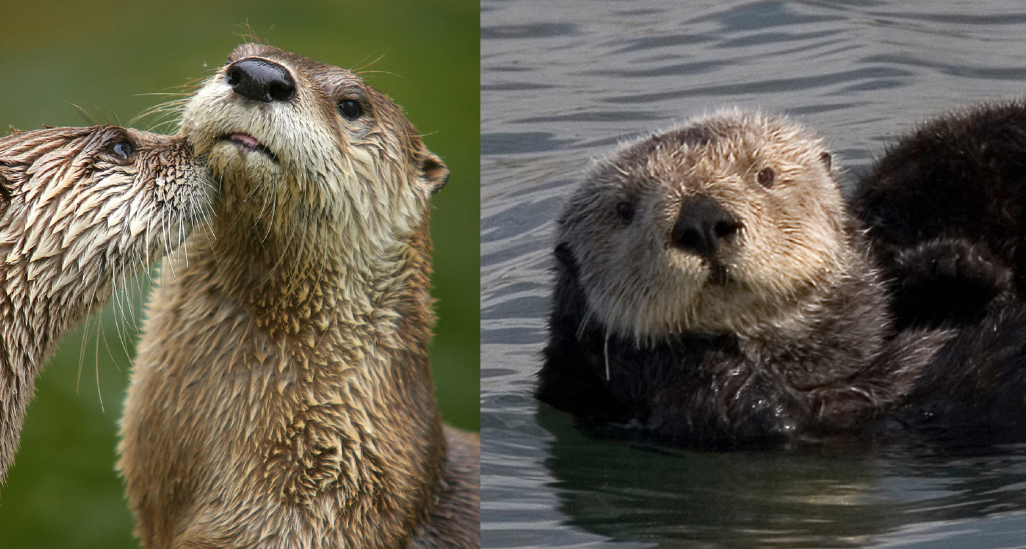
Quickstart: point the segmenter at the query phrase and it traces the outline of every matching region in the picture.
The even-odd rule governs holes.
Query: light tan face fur
[[[794,122],[755,114],[727,111],[692,120],[676,128],[631,142],[598,163],[572,198],[561,219],[560,242],[569,243],[592,314],[613,332],[641,339],[688,331],[741,333],[779,324],[784,328],[802,304],[815,299],[816,289],[832,286],[841,274],[848,254],[844,229],[844,205],[829,168],[829,157],[819,140]],[[726,278],[712,277],[709,261],[670,245],[670,235],[683,199],[704,195],[721,204],[741,224],[737,233],[722,239],[713,261],[722,268]],[[635,213],[628,224],[617,215],[620,202],[631,202]],[[757,182],[760,170],[773,169],[775,179],[769,188]]]
[[[442,161],[427,150],[396,104],[348,71],[268,46],[246,43],[232,52],[227,65],[210,78],[190,101],[183,115],[182,132],[196,144],[197,152],[209,156],[214,176],[224,180],[226,212],[252,218],[260,231],[279,232],[286,238],[297,231],[296,223],[324,221],[345,228],[343,253],[355,262],[371,253],[366,246],[381,247],[420,226],[427,213],[429,196],[443,186],[449,175]],[[230,63],[249,58],[265,59],[287,68],[296,83],[296,96],[289,101],[259,102],[237,95],[227,81],[226,72]],[[352,121],[339,112],[340,100],[359,101],[363,114]],[[264,150],[248,150],[227,137],[241,132],[258,140]],[[338,240],[325,234],[321,241]]]
[[[109,296],[114,283],[122,282],[182,242],[199,219],[204,219],[211,208],[212,184],[204,161],[196,160],[184,139],[111,126],[86,128],[56,128],[16,133],[0,139],[0,179],[5,181],[12,197],[5,207],[0,203],[0,261],[6,276],[0,278],[0,309],[11,307],[30,323],[49,321],[59,328],[67,320],[84,317]]]

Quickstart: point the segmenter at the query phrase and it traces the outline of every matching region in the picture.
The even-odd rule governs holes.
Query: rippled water
[[[590,161],[625,139],[719,107],[733,105],[788,114],[820,131],[852,178],[887,144],[922,120],[960,105],[1021,96],[1026,80],[1026,6],[1012,2],[686,2],[662,2],[486,0],[482,3],[482,318],[483,545],[490,547],[653,547],[1014,547],[1026,544],[1026,449],[1015,447],[983,455],[917,455],[901,452],[679,452],[582,435],[566,415],[540,406],[530,397],[544,336],[552,223],[561,203]]]

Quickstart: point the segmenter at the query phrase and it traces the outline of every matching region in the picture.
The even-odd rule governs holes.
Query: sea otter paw
[[[899,318],[914,323],[924,323],[932,325],[973,321],[982,316],[991,302],[1014,291],[1011,269],[1005,266],[983,245],[960,239],[937,239],[900,252],[894,261],[895,289],[895,307]]]

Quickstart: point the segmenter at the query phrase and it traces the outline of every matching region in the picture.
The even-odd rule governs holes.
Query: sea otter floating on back
[[[828,151],[810,131],[785,118],[725,110],[627,144],[597,164],[569,201],[558,221],[556,280],[544,364],[539,374],[538,399],[586,419],[629,426],[679,443],[710,446],[819,441],[828,437],[874,432],[887,417],[913,423],[944,406],[929,386],[937,375],[975,357],[965,343],[989,338],[982,323],[960,331],[945,328],[897,330],[890,316],[885,286],[860,226],[842,199]],[[992,320],[992,333],[1016,333],[1020,324],[1008,314]],[[990,360],[976,372],[1000,371],[1007,364]]]

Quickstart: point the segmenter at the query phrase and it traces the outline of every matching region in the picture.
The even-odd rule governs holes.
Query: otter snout
[[[250,99],[263,102],[288,102],[295,96],[296,88],[295,81],[288,70],[282,65],[260,58],[245,58],[231,64],[226,71],[227,84],[238,94]]]
[[[705,258],[712,258],[716,253],[721,240],[731,237],[740,229],[741,223],[717,201],[707,196],[702,195],[687,198],[681,204],[678,215],[670,235],[670,244],[684,251]]]

